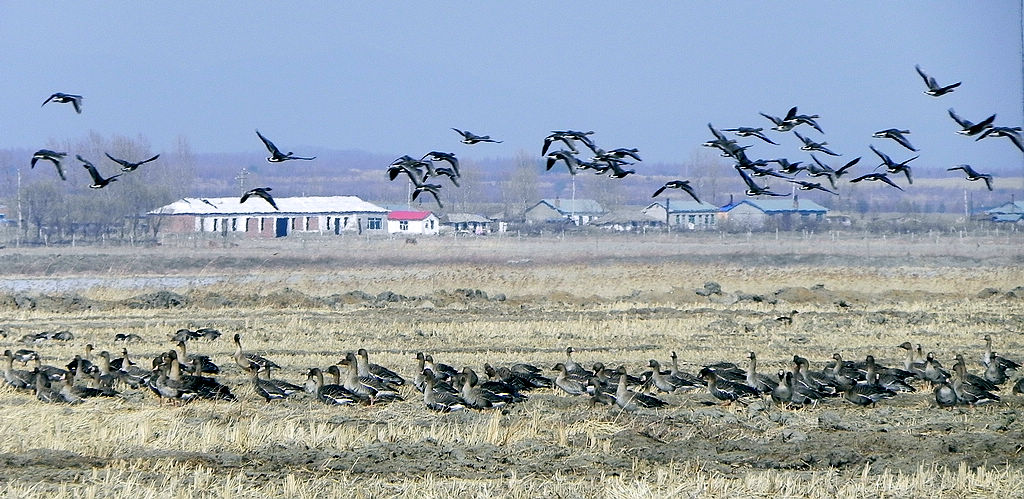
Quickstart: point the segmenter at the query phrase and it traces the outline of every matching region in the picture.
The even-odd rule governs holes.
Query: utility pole
[[[20,239],[23,228],[21,193],[21,177],[20,168],[16,168],[17,182],[17,216],[16,247],[20,247]]]
[[[251,174],[247,169],[243,167],[235,178],[239,183],[240,192],[244,193],[247,189],[246,190],[246,185],[247,177]]]

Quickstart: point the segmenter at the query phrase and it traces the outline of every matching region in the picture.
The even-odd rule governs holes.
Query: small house
[[[829,210],[814,201],[802,199],[795,195],[791,198],[779,199],[744,199],[738,202],[732,202],[721,209],[725,221],[732,225],[752,229],[758,229],[765,228],[770,221],[783,230],[789,230],[800,225],[823,222]]]
[[[578,226],[587,224],[595,218],[602,215],[606,212],[597,201],[590,199],[565,200],[556,198],[554,199],[543,199],[525,211],[525,216],[527,223],[536,223],[559,222],[568,220]]]
[[[457,233],[462,233],[483,235],[492,232],[493,221],[481,215],[464,213],[449,213],[441,221],[442,225],[450,228]]]
[[[674,228],[681,228],[689,230],[704,230],[715,229],[721,209],[717,206],[708,203],[691,200],[680,200],[666,199],[667,207],[659,202],[653,203],[644,208],[642,212],[649,216],[658,219]]]
[[[393,211],[388,214],[387,223],[387,234],[419,235],[434,235],[438,234],[440,227],[439,219],[432,213],[428,211]]]

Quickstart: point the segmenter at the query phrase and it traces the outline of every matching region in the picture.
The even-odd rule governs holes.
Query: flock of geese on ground
[[[800,114],[795,105],[782,117],[759,113],[774,124],[770,129],[779,132],[792,132],[802,143],[801,150],[810,152],[812,162],[790,161],[786,158],[769,159],[751,159],[746,152],[752,145],[742,145],[722,132],[729,132],[741,137],[752,137],[769,144],[779,145],[764,133],[764,127],[739,127],[718,129],[707,123],[714,138],[702,144],[720,150],[723,156],[735,160],[734,167],[746,186],[746,195],[781,197],[791,194],[772,191],[769,186],[758,184],[753,177],[777,177],[794,184],[801,190],[817,190],[837,195],[837,181],[860,161],[860,156],[836,168],[816,157],[813,152],[831,156],[841,156],[827,147],[827,143],[800,134],[795,128],[802,125],[823,133],[817,115]],[[641,161],[637,148],[600,149],[591,138],[593,131],[559,130],[545,136],[541,153],[548,171],[561,161],[573,176],[584,169],[619,180],[634,173],[629,160]],[[409,155],[400,156],[387,167],[387,175],[392,181],[404,173],[411,184],[411,201],[428,192],[442,209],[441,194],[442,184],[428,182],[429,178],[446,177],[458,188],[460,175],[459,163],[454,153],[432,150],[418,159]],[[1024,153],[1020,127],[994,126],[995,114],[977,123],[961,118],[951,107],[947,112],[959,127],[956,133],[981,139],[992,137],[1006,137]],[[887,153],[869,145],[882,162],[874,169],[885,168],[884,172],[868,172],[852,178],[850,182],[877,181],[904,191],[888,174],[905,175],[908,185],[913,183],[909,163],[919,156],[895,162]],[[267,162],[276,163],[292,160],[315,160],[315,156],[297,156],[292,152],[285,153],[256,129],[256,134],[269,152]],[[914,67],[928,88],[923,93],[938,98],[955,90],[962,82],[942,86],[918,66]],[[911,151],[918,151],[907,138],[910,129],[888,128],[874,133],[871,137],[891,140]],[[33,154],[31,167],[41,160],[52,161],[62,180],[67,180],[60,162],[68,153],[42,149]],[[75,155],[91,175],[93,188],[104,188],[124,173],[104,178],[92,163],[80,155]],[[984,181],[988,189],[992,191],[992,175],[978,172],[970,164],[959,164],[946,170],[963,172],[968,181]],[[676,179],[665,183],[651,197],[656,197],[668,189],[678,189],[701,202],[689,180]],[[78,114],[82,112],[82,96],[56,92],[42,103],[70,103]],[[489,136],[451,128],[460,135],[462,144],[501,143]],[[239,202],[258,196],[278,210],[269,187],[259,187],[244,192]],[[143,164],[156,160],[159,154],[137,163],[105,155],[120,166],[123,173],[132,172]],[[825,177],[830,185],[794,178],[801,170],[811,177]],[[587,147],[593,155],[589,160],[579,157],[579,144]],[[560,142],[565,148],[548,152],[554,142]],[[778,164],[779,170],[767,167],[771,163]],[[437,161],[449,166],[437,166]]]
[[[272,377],[272,372],[282,367],[268,358],[242,349],[240,334],[234,334],[234,363],[250,377],[254,391],[269,402],[305,392],[326,405],[379,405],[405,399],[402,387],[411,383],[428,409],[441,412],[498,408],[526,400],[532,390],[556,390],[570,396],[585,398],[590,404],[615,405],[626,411],[670,405],[657,394],[701,390],[728,404],[769,397],[778,405],[793,409],[839,398],[860,406],[869,406],[930,384],[937,406],[976,405],[1000,401],[996,393],[1021,367],[1019,363],[992,352],[992,337],[986,334],[981,376],[968,372],[964,355],[956,354],[951,370],[943,367],[933,352],[924,354],[920,343],[915,347],[908,341],[898,346],[907,351],[902,366],[888,367],[877,363],[871,354],[859,362],[844,360],[838,352],[820,369],[812,369],[808,359],[794,354],[790,370],[779,370],[773,377],[758,372],[755,352],[748,353],[746,369],[728,361],[705,365],[696,375],[680,370],[675,351],[666,370],[655,358],[648,361],[649,371],[631,375],[623,365],[613,369],[595,361],[590,370],[573,359],[574,349],[567,347],[565,360],[548,369],[521,362],[505,366],[483,365],[484,379],[469,365],[460,369],[435,361],[431,354],[416,353],[414,376],[408,380],[389,368],[370,362],[366,349],[346,353],[335,365],[309,368],[301,385]],[[106,350],[94,355],[92,344],[62,367],[41,364],[41,354],[30,349],[6,350],[3,355],[4,382],[15,389],[31,391],[43,402],[78,404],[91,397],[118,397],[118,389],[150,390],[158,399],[178,404],[200,399],[230,401],[237,400],[230,388],[213,377],[223,371],[209,356],[188,353],[187,346],[192,340],[216,340],[221,332],[211,328],[195,330],[181,329],[172,338],[176,347],[155,357],[147,368],[134,363],[125,347],[115,360]],[[114,340],[127,343],[142,340],[137,335],[120,333]],[[1011,388],[1014,394],[1024,394],[1024,376]],[[15,369],[16,360],[27,369]]]

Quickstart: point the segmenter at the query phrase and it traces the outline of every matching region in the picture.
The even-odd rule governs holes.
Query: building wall
[[[765,213],[758,209],[748,204],[740,204],[727,212],[727,218],[730,223],[751,228],[763,228],[768,217]]]
[[[390,234],[411,234],[434,235],[438,233],[440,227],[439,220],[435,215],[431,215],[422,220],[387,220],[387,232]]]
[[[542,203],[537,205],[536,205],[525,212],[525,217],[528,222],[544,222],[552,220],[557,220],[565,218],[563,215],[546,204]]]
[[[161,216],[161,231],[169,234],[198,232],[224,234],[232,233],[243,234],[250,237],[261,237],[270,238],[277,237],[278,220],[284,220],[285,235],[297,233],[340,234],[345,232],[370,233],[385,233],[386,214],[349,213],[351,214],[327,214],[267,216],[247,216],[243,215],[227,216],[165,215]],[[434,217],[435,234],[437,225],[436,217]]]

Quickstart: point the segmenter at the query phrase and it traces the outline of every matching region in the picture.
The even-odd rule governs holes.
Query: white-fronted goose
[[[257,135],[264,144],[270,154],[271,155],[266,158],[268,162],[275,163],[291,160],[313,160],[317,157],[304,157],[296,156],[290,151],[286,154],[281,152],[274,144],[257,130],[256,131]]]
[[[449,412],[463,410],[467,408],[467,403],[457,394],[444,390],[439,390],[435,389],[435,384],[436,380],[431,372],[427,371],[427,375],[424,380],[423,400],[427,408],[433,411],[442,412]]]
[[[369,378],[365,379],[358,376],[355,354],[350,351],[346,357],[338,365],[345,368],[345,372],[342,378],[342,385],[356,396],[371,404],[385,403],[397,400],[403,400],[398,392],[388,385],[374,378]]]
[[[89,161],[84,158],[80,155],[76,155],[76,158],[83,163],[83,167],[88,171],[93,182],[89,187],[95,189],[99,189],[105,187],[111,183],[109,182],[117,181],[122,174],[116,174],[105,178],[101,175],[99,173],[96,167]]]
[[[1011,141],[1017,148],[1024,152],[1024,139],[1022,139],[1022,127],[992,126],[981,133],[975,140],[979,140],[990,137],[1005,137]]]
[[[5,382],[11,386],[18,389],[34,389],[35,375],[29,371],[13,369],[13,364],[14,356],[9,349],[4,351],[3,367],[3,371]]]
[[[53,163],[61,179],[67,181],[61,163],[62,159],[67,156],[67,153],[54,151],[46,149],[40,149],[33,154],[30,164],[30,168],[34,168],[37,161],[42,160],[46,160]]]
[[[986,334],[983,338],[985,340],[986,346],[985,353],[982,359],[983,364],[987,365],[993,362],[1000,364],[1007,371],[1017,371],[1021,366],[1018,362],[1002,357],[996,355],[992,350],[992,338],[990,334]]]
[[[968,181],[972,181],[983,180],[989,192],[993,190],[992,183],[992,175],[988,174],[980,173],[975,170],[969,164],[961,164],[947,169],[947,171],[951,171],[960,170],[964,172]]]
[[[362,402],[369,402],[369,397],[362,397],[356,394],[339,384],[325,384],[323,378],[322,371],[318,368],[311,368],[307,374],[307,381],[312,383],[312,391],[318,400],[327,405],[349,405]]]
[[[254,353],[243,353],[240,341],[240,334],[236,333],[233,338],[236,348],[233,356],[236,362],[243,370],[248,371],[255,369],[262,372],[267,372],[273,369],[281,370],[281,367],[272,361]]]
[[[956,114],[953,108],[949,108],[948,111],[949,116],[962,128],[955,133],[963,135],[970,136],[978,135],[987,129],[992,127],[996,114],[992,115],[978,123],[974,123],[968,120],[962,118]]]
[[[743,383],[738,383],[722,379],[711,369],[705,367],[700,371],[699,375],[706,381],[709,392],[712,396],[729,404],[734,401],[747,397],[756,397],[761,395],[759,391]]]
[[[554,381],[555,386],[566,393],[574,396],[581,395],[587,392],[585,384],[577,379],[570,377],[565,364],[563,363],[557,363],[552,370],[559,372]]]
[[[895,128],[891,128],[875,132],[872,136],[875,138],[889,138],[906,148],[912,151],[919,151],[913,147],[905,136],[906,134],[910,134],[910,130],[903,130]]]
[[[275,210],[279,210],[272,196],[269,192],[273,189],[269,187],[263,187],[259,188],[255,188],[247,191],[241,196],[239,203],[243,203],[251,197],[255,196],[263,199],[272,206]]]
[[[951,92],[956,88],[960,86],[962,82],[958,82],[948,85],[942,85],[938,84],[935,78],[928,75],[921,69],[919,65],[915,65],[915,69],[926,84],[927,88],[924,93],[933,97],[938,97]]]
[[[117,163],[121,166],[121,171],[126,172],[131,172],[135,170],[144,164],[150,162],[154,161],[160,157],[159,153],[147,159],[137,162],[132,162],[116,158],[107,153],[104,154],[111,160]]]
[[[762,393],[771,393],[778,383],[770,377],[756,372],[757,364],[756,354],[751,350],[748,355],[749,366],[745,378],[746,384]]]
[[[393,371],[383,366],[369,362],[368,357],[368,351],[364,348],[360,348],[357,352],[356,360],[357,362],[357,369],[360,377],[365,377],[370,376],[378,378],[387,383],[396,386],[400,386],[405,384],[405,379]]]
[[[454,128],[451,128],[463,137],[462,138],[461,143],[470,145],[482,142],[496,143],[500,143],[503,141],[496,140],[487,135],[483,136],[477,135],[469,131],[465,131]]]

